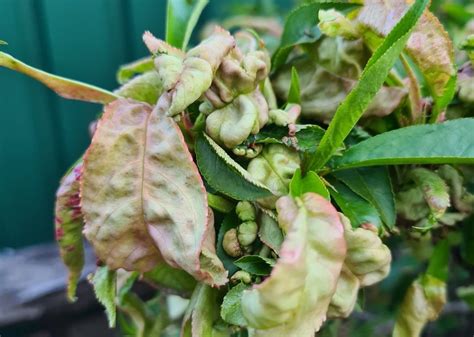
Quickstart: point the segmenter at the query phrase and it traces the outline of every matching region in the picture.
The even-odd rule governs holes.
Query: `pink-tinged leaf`
[[[10,55],[2,52],[0,52],[0,66],[22,73],[39,81],[54,91],[59,95],[65,98],[90,102],[105,104],[110,102],[118,98],[115,94],[106,90],[87,84],[81,82],[68,79],[48,73],[32,67],[16,59]]]
[[[406,293],[400,308],[398,316],[396,320],[392,337],[419,337],[425,324],[429,321],[435,320],[438,316],[446,302],[446,283],[440,280],[427,274],[425,274],[414,281]]]
[[[454,64],[454,51],[452,43],[447,33],[437,18],[430,12],[426,10],[419,20],[407,42],[406,49],[407,52],[419,68],[426,80],[426,82],[439,109],[444,109],[451,99],[454,92],[453,80],[456,76],[456,72]],[[357,19],[360,23],[384,38],[388,34],[410,6],[411,1],[391,0],[365,0]]]
[[[165,113],[169,116],[173,116],[178,114],[185,110],[188,106],[201,97],[203,94],[211,85],[214,74],[224,58],[235,45],[234,39],[229,32],[222,29],[216,26],[214,33],[195,47],[187,52],[184,58],[175,55],[161,54],[156,57],[155,64],[160,77],[164,82],[164,86],[167,90],[158,100],[156,108],[159,114]],[[170,68],[174,70],[171,73]]]
[[[243,313],[250,326],[250,337],[285,337],[290,336],[311,337],[318,331],[325,320],[330,302],[336,290],[336,285],[341,272],[346,252],[346,244],[344,238],[344,229],[336,209],[324,198],[313,193],[307,193],[300,199],[293,199],[287,196],[279,199],[277,203],[278,218],[280,226],[287,233],[281,249],[279,258],[270,276],[260,284],[242,294],[242,307]]]
[[[196,278],[212,284],[223,284],[226,280],[225,270],[218,259],[214,259],[213,270],[209,272],[201,268],[201,255],[212,256],[214,242],[207,242],[214,231],[209,215],[204,185],[178,127],[170,117],[153,113],[150,105],[130,100],[121,99],[107,105],[84,161],[84,171],[81,188],[82,207],[86,223],[84,233],[92,243],[98,256],[112,269],[122,268],[144,272],[150,270],[162,259],[172,266],[183,269]]]
[[[84,264],[84,253],[82,233],[83,225],[83,218],[80,206],[80,196],[79,194],[81,173],[83,164],[81,159],[62,179],[56,194],[55,215],[55,235],[59,246],[61,257],[64,263],[69,270],[67,294],[70,301],[75,301],[75,295],[78,281],[79,281]]]

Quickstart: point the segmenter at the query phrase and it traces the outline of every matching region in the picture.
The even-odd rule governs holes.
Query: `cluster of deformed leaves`
[[[442,123],[457,87],[453,45],[436,17],[427,10],[428,0],[416,0],[411,6],[402,0],[378,1],[366,0],[363,4],[309,1],[291,12],[280,30],[272,19],[239,17],[224,23],[229,27],[253,28],[232,33],[222,28],[205,29],[204,40],[188,50],[191,33],[207,1],[169,1],[166,42],[146,32],[142,38],[153,56],[123,66],[116,75],[122,86],[113,92],[47,74],[0,52],[0,64],[39,80],[64,97],[105,104],[86,153],[62,180],[56,203],[56,235],[64,262],[70,271],[68,296],[73,301],[83,265],[83,235],[92,245],[101,265],[91,278],[99,301],[105,306],[111,327],[117,318],[123,330],[135,336],[236,336],[313,337],[329,319],[347,318],[360,306],[359,291],[388,277],[393,256],[384,239],[401,235],[434,252],[427,269],[412,284],[400,306],[393,336],[419,336],[425,324],[436,318],[446,301],[446,283],[450,244],[445,240],[458,224],[473,216],[474,198],[463,175],[465,164],[474,164],[473,119],[466,118]],[[140,279],[160,289],[155,297],[145,302],[131,290]],[[469,101],[472,67],[460,70],[458,99]],[[270,53],[264,44],[281,33],[280,44]],[[472,252],[464,250],[465,258],[474,263]],[[462,46],[469,51],[470,39]]]

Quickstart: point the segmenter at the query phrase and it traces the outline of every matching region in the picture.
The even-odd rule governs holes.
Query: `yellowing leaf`
[[[80,278],[84,263],[84,254],[82,233],[83,223],[83,218],[80,205],[80,198],[79,194],[80,184],[80,179],[83,163],[81,159],[63,178],[56,194],[55,217],[55,235],[59,246],[62,259],[69,271],[68,284],[68,299],[74,302],[77,285]]]
[[[454,89],[453,80],[457,74],[454,65],[454,51],[452,43],[447,33],[437,18],[426,9],[414,29],[408,41],[405,49],[414,61],[421,71],[425,79],[437,106],[440,110],[444,109],[451,99],[454,93]],[[391,0],[365,0],[357,19],[363,25],[383,37],[387,36],[390,31],[401,18],[410,5],[411,1]]]
[[[425,324],[429,321],[435,320],[442,309],[446,301],[446,284],[442,281],[429,275],[424,275],[413,282],[406,294],[400,308],[393,333],[392,337],[419,337]]]
[[[171,266],[183,269],[197,279],[213,284],[223,284],[226,280],[225,270],[213,251],[213,244],[214,230],[208,210],[204,185],[178,127],[172,119],[152,112],[152,106],[131,100],[120,99],[107,106],[85,157],[81,191],[83,212],[86,222],[84,233],[92,243],[98,256],[112,269],[121,268],[143,272],[151,270],[162,258]],[[202,259],[211,270],[203,270],[201,264]]]
[[[106,90],[80,82],[68,79],[48,73],[32,67],[16,59],[10,55],[2,52],[0,52],[0,66],[22,73],[39,81],[54,91],[59,95],[65,98],[105,104],[110,102],[118,98],[116,95]]]
[[[346,245],[343,235],[344,229],[337,212],[331,204],[324,198],[313,193],[308,193],[295,200],[288,196],[280,198],[277,203],[278,218],[280,226],[286,231],[286,237],[281,249],[279,258],[270,276],[260,284],[242,294],[242,311],[250,327],[250,337],[286,337],[290,336],[311,337],[318,331],[325,320],[331,299],[336,290],[336,284],[340,274],[346,252]]]

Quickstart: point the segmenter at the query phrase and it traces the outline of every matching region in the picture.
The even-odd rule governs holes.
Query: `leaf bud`
[[[243,246],[247,246],[253,243],[257,237],[258,227],[257,223],[254,221],[246,221],[241,224],[238,228],[238,239],[239,243]]]
[[[232,228],[227,231],[224,235],[223,242],[222,244],[225,252],[230,256],[235,257],[239,257],[243,255],[242,249],[241,249],[239,241],[237,237],[237,230],[236,228]]]

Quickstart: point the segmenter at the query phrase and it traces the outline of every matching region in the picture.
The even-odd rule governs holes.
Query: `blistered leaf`
[[[415,168],[409,173],[409,177],[411,177],[422,192],[425,200],[435,218],[440,218],[445,212],[450,205],[450,199],[447,186],[443,179],[439,175],[432,171],[424,168]]]
[[[430,12],[426,10],[419,20],[406,44],[406,50],[421,71],[436,103],[440,111],[445,108],[450,101],[454,93],[454,87],[452,83],[456,75],[454,64],[454,51],[452,43],[447,33],[437,18]],[[394,0],[383,1],[377,0],[365,0],[364,5],[361,9],[358,15],[357,20],[371,30],[383,37],[387,36],[392,29],[402,17],[409,7],[410,2]]]
[[[145,57],[124,65],[120,66],[119,70],[118,70],[116,75],[118,83],[123,85],[131,79],[136,75],[145,73],[154,70],[154,63],[152,57]]]
[[[200,172],[212,188],[224,194],[237,200],[253,200],[271,195],[270,190],[265,186],[252,177],[249,173],[236,162],[216,143],[208,136],[204,133],[197,137],[195,149],[197,160]]]
[[[55,235],[59,246],[62,259],[69,271],[67,295],[70,301],[74,301],[78,281],[79,281],[84,264],[84,253],[82,233],[83,225],[83,218],[80,205],[80,196],[79,194],[81,173],[83,164],[82,159],[62,178],[60,186],[56,194],[55,217]]]
[[[336,289],[336,285],[342,266],[346,251],[346,246],[343,236],[344,229],[337,212],[331,204],[324,198],[315,194],[307,193],[300,199],[294,200],[290,197],[283,197],[278,200],[277,207],[280,226],[286,231],[286,237],[280,252],[280,256],[270,276],[260,284],[243,293],[242,300],[242,309],[250,327],[250,336],[257,337],[271,336],[276,337],[290,336],[307,337],[312,337],[325,320],[329,304]]]
[[[117,292],[116,285],[116,271],[112,271],[105,266],[103,267],[99,267],[94,274],[92,280],[91,280],[97,300],[105,307],[108,320],[110,327],[115,327],[116,319],[116,310],[115,297]]]
[[[243,283],[239,283],[227,292],[225,296],[221,307],[221,311],[220,315],[225,322],[235,325],[242,326],[246,326],[247,322],[243,314],[241,304],[242,293],[250,287]]]
[[[383,243],[378,235],[376,227],[364,226],[353,229],[348,219],[341,215],[341,220],[344,225],[344,235],[347,246],[347,255],[344,263],[351,272],[359,279],[361,287],[369,286],[381,281],[390,273],[391,253],[389,248]]]
[[[32,67],[26,64],[6,53],[0,52],[0,66],[8,68],[24,74],[37,80],[51,89],[64,98],[104,104],[112,101],[118,98],[118,96],[108,91],[91,85],[57,76]]]
[[[419,337],[425,324],[436,319],[446,302],[446,283],[428,275],[424,275],[413,282],[405,295],[397,317],[392,337]]]
[[[329,64],[325,66],[313,60],[307,59],[301,59],[290,63],[298,72],[300,78],[302,115],[305,117],[326,122],[327,124],[334,115],[338,107],[357,83],[357,76],[354,78],[348,77],[351,71],[347,71],[359,61],[356,58],[351,64],[342,62],[332,71],[326,68]],[[390,114],[396,109],[407,95],[407,91],[403,88],[395,87],[382,86],[364,112],[364,117],[375,116],[382,117]],[[291,77],[290,66],[284,68],[278,74],[274,82],[274,88],[279,97],[286,99]],[[327,47],[321,44],[318,50],[322,50]],[[348,43],[355,44],[355,41],[345,42]],[[357,73],[356,67],[353,72]],[[362,62],[359,67],[363,66]]]
[[[317,12],[322,9],[327,9],[334,8],[339,10],[350,9],[357,7],[357,4],[347,3],[340,1],[334,1],[332,2],[313,2],[303,4],[289,13],[285,21],[284,28],[281,38],[280,44],[278,48],[275,52],[272,58],[272,65],[273,69],[276,69],[285,63],[290,53],[294,47],[301,44],[315,42],[321,37],[321,33],[317,25],[319,20]]]
[[[422,14],[428,3],[428,0],[416,0],[375,51],[367,63],[362,73],[358,82],[338,108],[314,156],[309,159],[305,164],[305,171],[314,170],[322,168],[342,144],[363,114],[385,81],[387,76],[403,49],[408,39],[413,28]]]
[[[474,71],[473,67],[474,62],[471,63],[467,63],[462,66],[459,70],[458,75],[458,96],[460,100],[468,104],[474,104]],[[474,50],[472,53],[474,54]]]
[[[268,107],[263,95],[257,90],[250,94],[237,96],[232,102],[221,109],[214,110],[206,119],[206,131],[208,135],[218,143],[230,149],[235,147],[243,142],[248,138],[250,134],[256,134],[264,125],[268,119]],[[265,118],[261,119],[261,115],[267,116]]]
[[[185,110],[188,106],[200,98],[203,93],[211,86],[213,76],[223,59],[234,45],[235,41],[229,33],[221,28],[217,27],[212,35],[188,52],[182,61],[179,57],[166,54],[159,54],[155,60],[155,65],[159,65],[163,58],[166,60],[166,64],[173,62],[174,66],[177,70],[172,81],[165,86],[167,90],[160,98],[157,103],[156,109],[159,114],[165,113],[169,116],[173,116],[178,114]],[[157,67],[158,73],[169,70],[163,67]],[[167,78],[162,74],[159,78]],[[174,57],[176,60],[169,59]],[[181,67],[178,65],[182,63]]]
[[[264,148],[261,154],[255,158],[251,160],[247,168],[248,172],[253,178],[269,188],[272,192],[274,196],[257,200],[263,206],[270,209],[274,208],[275,203],[278,197],[288,194],[289,190],[289,184],[295,172],[299,167],[300,161],[298,153],[282,145],[276,144],[270,144]]]
[[[452,166],[448,165],[442,165],[437,171],[440,177],[445,181],[449,188],[450,199],[453,205],[458,211],[463,212],[469,213],[473,210],[474,206],[474,195],[468,192],[464,184],[464,179],[460,172]]]
[[[230,103],[241,94],[249,94],[257,88],[258,84],[263,82],[268,76],[270,65],[270,58],[267,51],[259,48],[259,43],[254,36],[247,32],[239,32],[235,34],[236,45],[222,61],[216,73],[211,87],[206,91],[205,96],[207,100],[206,104],[212,107],[204,106],[200,108],[205,110],[215,108],[221,108],[225,105]]]
[[[199,284],[196,288],[194,292],[184,318],[183,320],[181,334],[182,337],[225,337],[229,335],[229,331],[221,331],[214,327],[214,323],[219,317],[219,306],[217,302],[218,290],[203,284]]]
[[[114,92],[121,97],[130,98],[139,101],[151,104],[154,104],[162,93],[163,89],[162,83],[155,71],[149,71],[137,76],[126,83]]]
[[[171,118],[151,112],[151,106],[130,100],[121,99],[107,106],[85,157],[81,191],[83,212],[86,222],[84,233],[92,243],[98,256],[112,269],[120,268],[145,272],[150,270],[163,258],[168,264],[183,269],[196,278],[212,284],[225,282],[225,274],[222,264],[211,266],[221,270],[203,270],[201,264],[212,258],[213,233],[212,219],[208,213],[205,188],[178,127]]]
[[[328,317],[333,318],[341,317],[344,318],[348,317],[352,312],[355,306],[357,299],[358,293],[360,286],[360,282],[358,278],[352,273],[345,264],[342,269],[341,273],[337,281],[337,287],[335,292],[332,298],[328,311]]]

